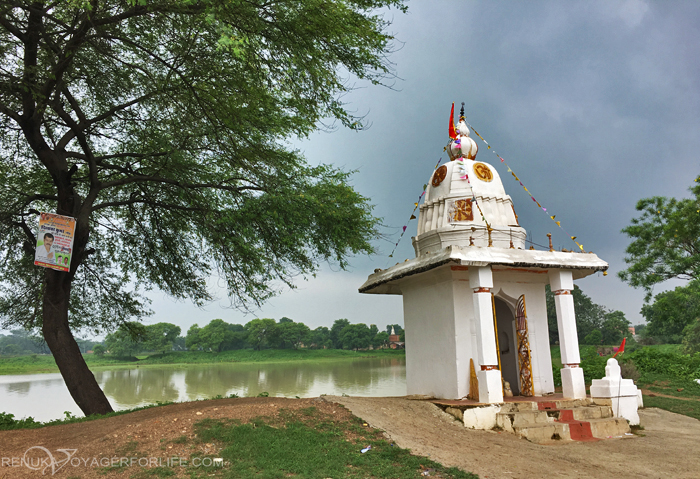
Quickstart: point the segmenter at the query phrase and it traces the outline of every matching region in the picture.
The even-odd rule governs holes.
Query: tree
[[[196,322],[188,330],[186,337],[185,345],[188,350],[200,350],[205,349],[200,342],[200,338],[199,334],[201,329]]]
[[[635,288],[641,287],[647,292],[646,301],[650,299],[654,285],[673,278],[692,280],[700,279],[700,176],[694,180],[696,185],[689,189],[695,198],[680,199],[661,197],[653,197],[640,200],[635,208],[643,214],[638,218],[632,218],[631,225],[621,230],[633,240],[627,248],[625,260],[629,267],[618,273],[619,277]]]
[[[128,357],[133,356],[143,349],[143,342],[146,337],[146,329],[144,325],[136,322],[127,322],[122,325],[115,331],[107,335],[105,339],[105,346],[111,355],[119,357]]]
[[[219,352],[228,349],[233,349],[233,347],[227,347],[228,345],[237,344],[241,341],[241,334],[235,334],[244,328],[239,325],[234,325],[227,323],[221,319],[215,319],[210,321],[207,325],[201,328],[196,324],[192,325],[188,331],[186,339],[187,348],[191,350],[199,350]],[[248,333],[244,331],[246,337]]]
[[[181,327],[168,323],[162,322],[156,324],[145,326],[145,335],[144,346],[149,350],[160,352],[172,351],[174,342],[175,342],[181,331]]]
[[[371,339],[371,343],[374,348],[378,348],[386,346],[388,342],[389,338],[389,334],[383,331],[378,333]]]
[[[292,321],[288,321],[286,322],[280,322],[277,326],[278,347],[283,348],[288,346],[297,349],[303,344],[307,343],[311,336],[311,331],[309,327],[302,323],[296,323]]]
[[[93,353],[98,356],[104,356],[106,350],[104,346],[100,344],[96,344],[93,348]]]
[[[603,306],[596,303],[575,284],[571,295],[573,296],[578,339],[581,344],[598,345],[602,344],[609,345],[617,344],[625,337],[630,336],[629,329],[630,324],[621,311],[612,311]],[[550,344],[557,344],[559,337],[554,296],[549,285],[545,287]]]
[[[684,330],[684,334],[682,342],[683,347],[685,354],[694,354],[700,352],[700,318],[698,318],[687,326]]]
[[[227,323],[224,342],[220,346],[220,351],[239,349],[245,349],[248,345],[247,341],[248,333],[243,325],[237,324],[231,324]]]
[[[253,347],[255,349],[261,350],[263,345],[265,345],[269,340],[276,341],[274,337],[277,326],[278,326],[274,319],[266,318],[261,319],[256,319],[252,320],[245,325],[245,329],[247,330],[248,334],[247,340]]]
[[[312,346],[317,349],[331,348],[333,346],[330,335],[330,330],[326,327],[318,327],[312,331],[309,340]]]
[[[597,329],[586,335],[582,343],[588,345],[594,345],[598,346],[602,344],[603,340],[603,333]]]
[[[679,344],[682,340],[685,328],[700,317],[700,281],[696,280],[691,282],[686,286],[663,292],[656,295],[652,304],[647,304],[642,307],[641,312],[648,324],[642,333],[645,338],[653,338],[658,342]]]
[[[340,337],[341,344],[344,349],[365,349],[369,347],[371,338],[371,332],[367,325],[362,323],[348,325],[344,328]]]
[[[605,307],[593,302],[591,298],[584,293],[576,284],[572,292],[576,320],[576,324],[579,342],[586,344],[585,338],[595,330],[601,330],[604,322],[607,311]],[[554,296],[548,284],[545,289],[546,295],[548,320],[550,339],[550,344],[557,344],[559,337]]]
[[[335,320],[330,330],[330,338],[332,345],[333,349],[340,349],[343,347],[341,338],[343,330],[350,325],[349,320],[345,319],[339,319]]]
[[[387,21],[373,9],[389,6],[406,11],[400,0],[264,0],[239,1],[221,0],[76,0],[47,3],[41,0],[6,1],[0,11],[0,155],[0,224],[0,254],[3,265],[0,286],[0,316],[5,327],[12,324],[40,328],[71,395],[86,416],[113,411],[81,355],[72,333],[84,328],[107,331],[148,314],[147,301],[139,291],[154,285],[168,294],[201,304],[211,299],[206,280],[214,270],[224,279],[233,306],[259,305],[276,292],[280,281],[292,287],[293,276],[313,274],[321,261],[332,260],[346,268],[349,255],[373,250],[370,241],[377,233],[378,221],[372,216],[370,203],[349,185],[349,174],[325,165],[310,167],[285,141],[290,136],[306,136],[327,118],[357,129],[363,125],[339,100],[351,76],[379,85],[393,74],[386,56],[392,49]],[[48,211],[77,218],[69,273],[33,266],[38,211]]]
[[[602,339],[602,343],[606,345],[612,345],[619,344],[623,338],[631,338],[632,334],[628,331],[631,324],[626,318],[622,311],[617,310],[607,312],[604,317],[604,321],[601,327]]]

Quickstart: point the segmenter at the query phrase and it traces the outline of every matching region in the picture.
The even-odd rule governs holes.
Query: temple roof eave
[[[544,269],[567,269],[572,270],[574,279],[580,279],[596,272],[608,270],[609,264],[592,253],[580,253],[532,250],[521,250],[481,247],[463,247],[452,245],[436,252],[425,254],[394,266],[371,274],[366,281],[359,289],[359,293],[378,294],[401,294],[400,287],[396,284],[398,280],[434,269],[446,264],[451,264],[461,266],[502,266],[522,268],[532,268],[540,271]]]

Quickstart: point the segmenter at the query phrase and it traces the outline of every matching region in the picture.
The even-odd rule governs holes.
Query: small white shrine
[[[478,146],[470,137],[463,113],[447,147],[451,161],[435,170],[430,178],[418,218],[417,235],[412,239],[416,257],[384,270],[376,270],[359,289],[361,293],[402,295],[404,312],[407,392],[447,399],[471,398],[481,403],[503,403],[505,381],[515,396],[543,396],[554,392],[548,329],[545,286],[550,283],[555,299],[561,356],[563,394],[565,398],[580,399],[587,396],[581,367],[572,293],[573,281],[607,269],[609,265],[594,254],[552,250],[546,251],[526,249],[526,231],[519,223],[511,198],[506,193],[498,173],[492,165],[476,160]]]

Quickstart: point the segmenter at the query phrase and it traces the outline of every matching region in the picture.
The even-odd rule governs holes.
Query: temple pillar
[[[501,372],[498,368],[498,356],[496,345],[491,289],[493,285],[492,271],[490,266],[479,267],[475,266],[469,266],[469,285],[473,292],[474,319],[476,328],[478,362],[480,366],[476,372],[479,385],[479,402],[486,403],[503,403],[503,396]]]
[[[580,367],[580,357],[573,298],[572,293],[573,287],[573,279],[571,270],[554,269],[549,271],[549,279],[555,302],[562,368],[561,371],[563,398],[581,399],[586,397],[586,391],[583,371]]]

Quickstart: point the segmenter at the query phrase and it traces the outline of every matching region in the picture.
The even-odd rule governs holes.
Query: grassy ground
[[[247,424],[209,420],[202,421],[197,426],[197,441],[218,444],[221,448],[217,455],[224,460],[223,477],[237,478],[243,477],[278,478],[290,477],[305,478],[415,478],[426,472],[432,477],[453,478],[478,478],[474,475],[455,468],[447,468],[425,457],[411,455],[409,451],[386,441],[380,431],[364,426],[362,420],[355,418],[345,422],[336,422],[320,413],[313,407],[297,411],[282,411],[276,418],[259,418]],[[191,472],[195,478],[216,472],[216,467]],[[372,447],[364,453],[360,452],[368,446]]]
[[[270,349],[261,351],[249,350],[237,350],[218,353],[196,351],[174,352],[144,356],[138,358],[114,358],[108,355],[100,357],[93,354],[85,354],[84,358],[91,369],[112,369],[122,367],[132,367],[136,364],[141,365],[174,364],[205,364],[230,362],[253,363],[267,363],[297,361],[305,361],[338,360],[364,358],[405,358],[405,350],[395,350],[355,351],[329,349],[325,350],[294,349],[276,350]],[[52,356],[48,355],[29,355],[31,356],[0,357],[0,375],[59,372]]]
[[[644,407],[654,407],[695,418],[700,420],[700,400],[682,400],[656,396],[644,395]]]

